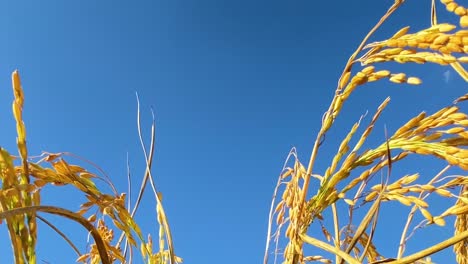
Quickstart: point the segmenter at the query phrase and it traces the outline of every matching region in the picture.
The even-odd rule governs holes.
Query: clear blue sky
[[[154,172],[172,228],[176,252],[188,263],[260,263],[263,256],[271,196],[284,160],[291,147],[297,146],[302,160],[306,164],[323,113],[332,97],[337,80],[346,60],[365,34],[393,1],[255,1],[217,1],[213,0],[159,1],[1,1],[0,6],[0,145],[15,153],[15,130],[11,110],[12,96],[10,74],[15,69],[20,69],[26,98],[24,114],[31,156],[45,151],[54,152],[68,151],[87,158],[100,165],[111,177],[121,192],[126,192],[126,156],[129,152],[134,185],[138,185],[145,167],[137,136],[135,91],[140,94],[145,134],[149,139],[150,106],[156,111],[157,139]],[[323,173],[345,130],[367,110],[373,111],[387,95],[392,96],[392,101],[374,135],[375,143],[382,142],[384,122],[391,132],[421,110],[432,110],[444,106],[463,93],[466,85],[451,69],[434,66],[405,66],[400,69],[423,78],[424,86],[399,86],[385,82],[360,88],[346,106],[336,128],[327,135],[327,143],[318,161],[316,173]],[[386,38],[407,24],[419,29],[429,26],[430,1],[409,1],[377,34],[375,40]],[[70,263],[77,258],[67,244],[42,225],[38,259],[54,263]],[[77,209],[82,200],[67,188],[43,196],[44,203],[57,204]],[[149,193],[138,217],[145,232],[156,234],[153,197]],[[85,245],[85,234],[80,227],[60,218],[50,217],[53,222],[64,228],[77,244]],[[4,226],[0,230],[0,254],[2,263],[7,263],[11,254],[6,233]],[[422,241],[433,244],[447,233],[435,230]],[[385,241],[394,233],[385,227],[378,235]],[[385,253],[395,255],[394,242]],[[443,74],[448,70],[450,77],[446,83]],[[428,165],[428,171],[440,169]],[[382,67],[395,69],[395,64]],[[440,260],[451,254],[441,254]],[[419,171],[417,166],[408,172]]]

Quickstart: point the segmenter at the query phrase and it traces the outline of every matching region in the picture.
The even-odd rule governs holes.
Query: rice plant
[[[311,262],[334,263],[432,263],[430,256],[448,247],[452,247],[458,264],[468,264],[468,175],[446,175],[448,169],[458,167],[464,171],[468,170],[468,131],[468,117],[458,106],[468,99],[468,94],[462,95],[447,106],[434,113],[423,112],[408,121],[395,131],[386,135],[386,139],[371,148],[364,149],[363,145],[370,136],[381,114],[390,104],[390,98],[385,99],[376,110],[371,119],[364,124],[365,118],[361,117],[344,137],[328,167],[323,173],[317,173],[314,168],[317,161],[320,147],[327,143],[325,136],[331,128],[351,94],[365,84],[385,80],[398,84],[420,85],[422,81],[418,77],[408,76],[403,72],[392,72],[385,68],[386,62],[409,64],[433,63],[452,68],[468,83],[468,74],[461,64],[468,63],[468,29],[468,9],[454,0],[441,0],[447,11],[458,17],[459,24],[439,23],[437,19],[436,3],[432,0],[431,27],[413,32],[408,26],[401,29],[388,39],[369,43],[370,38],[405,1],[396,0],[380,20],[369,32],[347,62],[339,80],[331,104],[323,116],[321,127],[316,137],[308,164],[302,164],[294,148],[290,153],[274,193],[271,209],[264,263],[277,262],[292,264]],[[401,232],[401,239],[394,255],[384,255],[374,240],[382,204],[394,202],[410,209],[405,226]],[[449,217],[456,218],[452,236],[428,248],[422,248],[417,252],[406,255],[405,249],[414,232],[431,225],[444,226]],[[420,174],[393,175],[391,169],[412,155],[431,156],[444,160],[447,165],[430,179],[418,179]],[[442,213],[433,216],[428,197],[437,196],[443,199],[446,207]],[[323,241],[311,235],[310,228],[317,224],[323,233]],[[415,227],[413,222],[416,214],[421,214],[425,219]],[[344,212],[337,209],[343,203],[349,208]],[[364,215],[356,212],[361,208],[368,208]],[[331,211],[331,219],[325,218],[324,213]],[[317,252],[317,255],[308,255],[304,252]],[[364,130],[358,133],[360,126]]]
[[[430,256],[451,246],[458,264],[468,264],[468,175],[446,175],[450,169],[458,168],[464,173],[468,168],[468,115],[462,112],[459,105],[468,99],[468,94],[461,95],[447,106],[433,113],[422,112],[405,123],[395,131],[388,131],[383,141],[373,147],[364,149],[382,113],[390,104],[390,98],[385,99],[375,111],[370,119],[357,117],[357,121],[345,136],[324,173],[317,173],[315,168],[320,149],[327,141],[325,136],[334,126],[337,117],[353,92],[366,84],[387,79],[392,83],[418,85],[423,84],[420,78],[385,69],[386,62],[417,64],[431,63],[451,67],[468,83],[468,73],[462,65],[468,63],[468,8],[452,0],[441,0],[447,10],[459,19],[458,24],[438,23],[436,3],[432,0],[431,27],[414,32],[408,27],[402,28],[388,39],[369,43],[370,38],[405,1],[396,0],[389,9],[364,38],[346,64],[337,84],[334,97],[323,117],[321,126],[315,140],[307,166],[301,163],[295,149],[290,152],[277,184],[271,206],[264,263],[277,262],[292,264],[311,262],[332,263],[432,263]],[[155,129],[153,120],[151,143],[147,147],[143,142],[138,109],[137,124],[147,167],[135,204],[131,205],[126,193],[119,193],[107,176],[94,174],[82,166],[70,164],[68,160],[78,158],[70,153],[44,153],[38,157],[29,157],[26,139],[26,128],[22,116],[24,97],[18,70],[11,75],[14,96],[13,114],[16,121],[18,157],[0,147],[0,224],[5,224],[9,234],[15,263],[36,263],[37,222],[41,222],[51,227],[76,251],[78,263],[133,263],[137,257],[146,264],[179,263],[183,260],[175,255],[170,226],[151,172]],[[375,238],[381,210],[384,203],[397,203],[409,211],[394,255],[384,255]],[[148,181],[157,204],[155,215],[160,228],[155,247],[153,238],[142,231],[134,219]],[[41,203],[41,193],[46,185],[58,189],[64,185],[73,186],[87,199],[77,211]],[[448,239],[406,255],[407,243],[419,229],[431,226],[445,226],[449,218],[454,219],[453,233]],[[422,178],[418,172],[397,176],[391,170],[413,155],[436,157],[447,164],[430,178]],[[47,214],[57,215],[80,224],[93,239],[85,252],[81,252],[66,234],[47,219]],[[444,200],[446,207],[442,213],[432,214],[430,198],[435,196]],[[325,239],[319,239],[309,231],[314,224],[321,229]],[[346,212],[337,210],[341,203],[347,206]],[[414,223],[417,215],[425,219],[419,223]],[[101,188],[97,181],[105,182],[107,188]],[[325,216],[325,212],[331,212],[331,219]],[[96,168],[93,163],[87,162],[91,168]],[[307,255],[312,251],[318,254]]]
[[[155,264],[164,263],[181,263],[181,258],[175,256],[171,234],[167,219],[162,205],[160,193],[156,189],[151,171],[151,167],[154,150],[154,142],[155,128],[153,120],[151,143],[149,147],[145,146],[141,137],[140,112],[138,107],[137,124],[142,148],[146,158],[146,170],[136,202],[132,207],[127,200],[127,194],[118,192],[108,177],[94,174],[80,166],[71,164],[64,159],[77,157],[69,153],[43,153],[40,157],[32,158],[28,156],[26,140],[26,129],[22,117],[24,98],[23,92],[18,71],[14,71],[12,75],[12,83],[14,96],[13,107],[13,114],[16,121],[18,157],[12,155],[6,150],[0,147],[0,174],[1,180],[0,203],[0,223],[6,224],[10,238],[15,263],[36,263],[37,222],[40,221],[48,225],[61,236],[75,251],[77,255],[77,262],[88,263],[133,263],[135,251],[139,254],[140,262]],[[153,240],[149,234],[146,238],[134,218],[149,180],[156,202],[156,216],[159,227],[158,243],[157,248],[153,248]],[[41,193],[46,184],[58,189],[64,185],[73,186],[86,198],[86,202],[81,205],[79,210],[75,212],[67,209],[41,203]],[[47,220],[46,213],[61,216],[77,223],[87,230],[94,240],[87,248],[87,252],[81,252],[75,244],[62,231]],[[95,181],[105,182],[106,186],[99,188]],[[93,163],[87,162],[90,167],[94,167]],[[103,190],[110,189],[111,193]]]

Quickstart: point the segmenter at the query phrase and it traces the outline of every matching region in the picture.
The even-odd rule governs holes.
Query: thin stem
[[[151,138],[149,155],[147,155],[146,147],[143,142],[142,134],[141,129],[140,108],[140,104],[138,94],[136,94],[137,104],[137,126],[139,138],[140,142],[142,146],[145,158],[146,167],[144,176],[141,183],[139,192],[138,193],[137,198],[135,202],[133,210],[131,212],[131,217],[134,217],[142,199],[148,180],[151,179],[151,170],[154,152],[155,139],[154,118],[153,119],[152,131]],[[122,233],[117,242],[118,247],[122,241],[124,237],[124,233]],[[155,193],[156,199],[157,197],[156,190],[154,184],[152,184],[153,190]]]
[[[366,255],[375,233],[376,227],[378,220],[379,208],[378,208],[374,218],[373,218],[374,220],[371,229],[371,233],[370,231],[369,237],[367,241],[361,256],[359,260],[361,262],[362,262]]]
[[[334,243],[336,248],[339,249],[340,249],[340,237],[339,222],[338,211],[337,213],[336,203],[335,203],[331,205],[332,209],[333,218],[334,230]],[[335,258],[336,263],[340,263],[342,259],[341,258],[340,256],[336,255]]]
[[[378,213],[381,201],[381,194],[380,194],[363,219],[359,225],[345,252],[345,253],[349,254],[355,246],[359,239],[365,231],[368,226],[370,222]],[[343,261],[340,262],[343,263]]]
[[[375,32],[384,22],[391,15],[395,12],[400,5],[404,3],[404,0],[396,0],[394,4],[388,9],[386,13],[379,21],[369,32],[363,40],[356,50],[350,57],[346,64],[343,72],[338,83],[339,84],[345,73],[349,71],[357,55],[361,52],[368,40]],[[318,151],[322,137],[323,137],[328,129],[322,125],[322,127],[317,136],[313,146],[307,170],[306,176],[304,180],[303,189],[301,197],[302,204],[306,199],[307,194],[309,187],[310,181],[310,177],[312,173]],[[333,99],[325,116],[325,121],[329,118],[335,118],[330,116],[333,110],[333,107],[341,91],[341,90],[338,84],[335,97]]]
[[[395,3],[390,7],[386,13],[379,21],[369,32],[366,36],[362,41],[356,50],[348,60],[346,65],[340,78],[338,84],[340,83],[341,79],[344,75],[346,72],[350,71],[351,67],[354,62],[354,61],[357,56],[362,50],[366,44],[368,40],[383,23],[387,20],[389,16],[393,14],[393,12],[397,10],[399,6],[403,4],[405,0],[395,0]],[[339,90],[339,86],[338,89],[336,90]]]
[[[355,259],[347,253],[335,248],[335,247],[326,243],[322,241],[306,235],[307,234],[301,234],[301,239],[307,243],[313,245],[326,251],[339,256],[347,262],[351,264],[359,264],[360,262]]]
[[[388,264],[406,264],[413,263],[416,261],[425,257],[433,254],[440,251],[468,238],[468,230],[467,230],[453,237],[433,246],[423,250],[419,251],[416,253],[409,256],[392,261],[388,262]]]
[[[132,218],[134,216],[141,201],[147,182],[150,177],[150,173],[153,157],[153,151],[151,148],[150,151],[149,156],[147,156],[146,149],[143,144],[145,159],[147,159],[147,164],[144,177],[143,178],[139,192],[133,209],[131,214]],[[143,143],[141,130],[140,113],[140,104],[138,94],[136,95],[137,101],[137,125],[140,142],[142,145]],[[151,141],[150,145],[154,145],[154,132],[151,137]]]
[[[128,185],[127,190],[128,194],[127,199],[127,207],[129,212],[130,212],[131,204],[131,192],[132,188],[131,183],[131,173],[130,168],[129,155],[127,151],[126,161],[127,165],[127,179]],[[124,248],[123,253],[124,257],[126,257],[128,250],[129,242],[128,244],[128,239],[126,239],[124,244]],[[131,259],[131,254],[129,258]],[[130,261],[129,263],[131,263]]]

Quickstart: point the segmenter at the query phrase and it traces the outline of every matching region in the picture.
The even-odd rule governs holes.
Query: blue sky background
[[[172,229],[176,251],[188,263],[260,263],[263,256],[271,196],[284,160],[291,147],[297,147],[302,161],[306,164],[321,118],[333,95],[337,80],[347,59],[373,24],[380,18],[393,1],[258,1],[216,1],[212,0],[186,1],[32,1],[1,1],[0,6],[0,145],[15,153],[15,129],[11,111],[12,96],[10,74],[15,68],[20,70],[26,99],[24,111],[30,154],[67,151],[87,158],[100,165],[110,176],[121,192],[126,192],[126,155],[129,153],[134,186],[138,185],[144,170],[143,156],[139,145],[136,124],[136,92],[140,94],[145,134],[149,140],[150,106],[156,111],[157,139],[154,172],[158,185],[164,196],[164,203]],[[358,89],[345,107],[337,125],[327,136],[327,142],[317,162],[316,173],[323,173],[346,130],[368,109],[371,114],[387,95],[393,98],[368,146],[379,143],[384,139],[384,123],[391,132],[422,110],[435,111],[465,92],[466,84],[451,69],[432,65],[381,65],[379,69],[399,69],[423,79],[424,85],[418,87],[381,82]],[[430,26],[430,1],[408,1],[378,33],[374,40],[386,38],[405,25],[412,25],[414,30]],[[76,259],[74,252],[49,229],[41,225],[38,251],[39,259],[54,263],[72,262]],[[69,187],[43,194],[43,202],[77,209],[82,200]],[[138,218],[145,232],[156,234],[153,197],[148,192]],[[49,217],[78,244],[84,245],[86,235],[80,227],[60,218]],[[387,227],[377,234],[384,254],[396,255],[397,238],[393,229]],[[436,243],[449,233],[450,225],[445,229],[428,228],[428,235],[419,237],[418,247]],[[400,173],[426,172],[428,178],[442,166],[428,159]],[[2,264],[11,262],[6,230],[3,226],[0,230],[0,256]],[[405,217],[406,212],[389,205],[387,216],[381,222],[397,229],[394,216]],[[449,259],[451,252],[439,254],[439,261]]]

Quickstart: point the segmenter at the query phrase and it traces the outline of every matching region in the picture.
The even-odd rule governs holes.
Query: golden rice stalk
[[[24,95],[18,71],[16,69],[12,74],[12,84],[14,96],[13,107],[13,113],[16,121],[17,135],[17,146],[22,162],[23,173],[20,174],[20,184],[28,184],[30,183],[27,158],[26,135],[26,131],[22,116],[24,101]],[[36,261],[35,248],[37,235],[36,222],[36,217],[35,213],[27,213],[26,215],[27,227],[21,224],[19,232],[23,235],[20,236],[25,246],[23,249],[25,255],[29,262],[35,263]],[[25,191],[21,191],[21,198],[24,202],[21,206],[33,206],[31,194]]]
[[[464,8],[466,7],[460,5],[454,1],[453,0],[449,1],[445,0],[440,1],[446,6],[446,10],[455,14],[459,16],[460,18],[460,26],[463,27],[468,27],[468,23],[467,8]]]
[[[19,74],[16,69],[12,74],[12,85],[14,94],[13,111],[14,116],[17,124],[17,135],[18,133],[17,140],[18,148],[20,155],[24,163],[27,158],[26,137],[26,132],[24,123],[22,119],[22,113],[24,102],[24,96]],[[29,182],[28,175],[25,175],[23,181]],[[27,166],[24,168],[27,173]]]
[[[352,77],[350,82],[346,86],[341,96],[335,97],[334,106],[333,108],[335,112],[339,112],[342,106],[342,104],[357,87],[366,83],[370,81],[374,81],[378,79],[374,76],[374,68],[373,66],[369,66],[358,72]],[[347,71],[341,80],[340,81],[340,85],[344,85],[346,80],[350,78]],[[341,100],[336,100],[339,99]]]
[[[334,157],[328,171],[328,175],[325,175],[325,180],[328,180],[327,176],[332,173],[334,173],[337,166],[339,162],[346,153],[348,153],[349,149],[349,143],[352,138],[357,130],[360,124],[361,120],[360,120],[354,124],[350,131],[345,138],[341,142],[337,152]]]
[[[6,223],[11,240],[11,246],[12,246],[15,263],[25,263],[28,261],[24,259],[23,250],[27,247],[23,244],[23,240],[19,237],[21,236],[20,229],[24,229],[24,215],[17,215],[6,219]],[[0,147],[0,174],[2,181],[2,189],[4,190],[17,185],[18,181],[14,171],[13,160],[9,153],[7,151]],[[20,198],[18,197],[12,197],[8,200],[4,195],[0,195],[0,204],[3,212],[5,210],[10,210],[16,208],[21,207]]]
[[[464,239],[466,240],[461,241],[454,245],[454,251],[456,256],[456,260],[458,264],[468,264],[468,239]],[[468,212],[456,215],[455,226],[455,236],[462,233],[468,229]],[[460,197],[468,198],[468,185],[464,185],[460,192]],[[455,205],[462,206],[464,204],[468,204],[459,199]]]
[[[464,133],[468,134],[463,127],[467,125],[466,115],[457,112],[459,108],[453,107],[448,107],[427,118],[424,113],[414,120],[397,131],[388,141],[374,149],[369,150],[360,155],[353,151],[345,160],[339,170],[335,172],[341,153],[349,151],[349,135],[342,143],[331,165],[324,175],[325,179],[322,183],[317,193],[307,204],[307,213],[315,217],[321,214],[324,209],[338,199],[344,199],[345,191],[350,185],[340,192],[335,188],[339,182],[350,175],[352,169],[358,166],[368,166],[388,155],[389,149],[402,149],[405,156],[410,152],[426,155],[434,155],[462,168],[468,168],[468,155],[461,146],[468,146],[468,140],[464,138]],[[392,74],[388,71],[375,71],[374,65],[369,66],[358,72],[355,76],[351,76],[351,69],[352,63],[359,62],[363,64],[392,61],[403,63],[411,62],[418,63],[425,63],[429,62],[452,66],[461,76],[468,75],[460,64],[464,59],[457,58],[458,53],[466,53],[468,49],[466,45],[468,31],[459,30],[452,33],[456,26],[449,24],[438,24],[434,16],[431,27],[413,34],[408,34],[408,28],[404,28],[398,32],[391,38],[385,41],[372,43],[366,47],[371,49],[363,56],[355,61],[356,54],[351,57],[339,82],[337,93],[329,109],[325,115],[319,135],[319,140],[330,127],[342,108],[344,102],[357,86],[384,78],[396,83],[420,84],[421,80],[415,77],[409,77],[404,73],[396,73]],[[421,198],[403,195],[411,191],[421,193],[425,190],[435,192],[444,197],[452,196],[445,188],[439,189],[431,184],[420,186],[415,185],[407,187],[403,186],[414,181],[415,177],[408,176],[390,185],[371,192],[364,200],[373,200],[381,190],[385,199],[398,201],[406,205],[416,205],[427,220],[438,225],[446,224],[442,216],[433,217],[426,208],[428,204]],[[290,215],[296,219],[295,225],[290,225],[287,232],[290,242],[285,253],[288,263],[296,263],[302,260],[295,256],[301,256],[303,240],[318,247],[317,241],[309,242],[307,237],[301,234],[302,239],[298,241],[298,233],[301,227],[298,221],[303,213],[296,210],[290,210]],[[357,178],[352,181],[353,186],[368,179],[371,175],[384,166],[385,161],[380,161],[371,169],[366,170]],[[450,10],[461,17],[466,15],[466,9],[462,9],[452,1],[447,1]],[[316,151],[321,142],[315,144],[307,174],[312,174]],[[290,201],[291,206],[301,205],[295,198]],[[304,198],[309,185],[307,180],[302,193]],[[390,10],[396,9],[401,1],[396,1]],[[356,53],[360,53],[368,38],[367,37]],[[291,190],[287,197],[296,196],[295,190]],[[456,212],[461,213],[464,207],[458,207]],[[391,165],[392,159],[386,162],[387,167]],[[353,205],[354,200],[344,200]],[[419,51],[427,48],[426,52]],[[339,256],[344,259],[347,255]],[[455,124],[455,127],[446,127]],[[376,28],[380,26],[380,21]]]
[[[421,113],[415,117],[410,120],[396,131],[394,135],[396,137],[403,137],[406,133],[414,128],[419,127],[420,122],[425,119],[426,115],[425,111]]]
[[[454,70],[468,82],[468,72],[458,63],[466,61],[460,58],[458,62],[456,57],[449,55],[452,53],[468,53],[468,46],[463,38],[466,33],[462,30],[449,34],[444,33],[454,30],[456,26],[449,24],[433,24],[432,27],[413,34],[407,34],[407,29],[402,30],[402,34],[397,34],[388,40],[369,44],[366,48],[373,47],[372,52],[367,53],[359,60],[363,65],[380,62],[395,61],[401,63],[413,62],[418,63],[432,62],[442,65],[451,65]],[[452,1],[451,6],[451,11],[460,16],[460,24],[463,26],[468,25],[468,15],[466,15],[466,8],[455,6]],[[432,50],[436,53],[424,52],[417,52],[411,49],[403,49],[407,47]],[[400,83],[405,82],[398,78],[391,78],[391,82]],[[368,81],[376,80],[376,77],[369,77]],[[386,49],[376,52],[385,46],[391,49]],[[418,80],[412,80],[408,83],[418,83]]]

